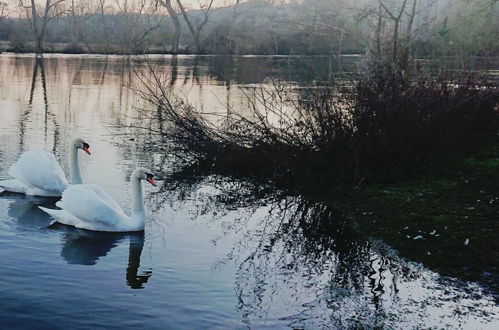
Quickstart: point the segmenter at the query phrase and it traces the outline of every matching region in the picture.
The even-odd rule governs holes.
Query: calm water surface
[[[442,277],[420,265],[403,260],[384,244],[359,235],[338,215],[327,207],[300,199],[262,191],[248,183],[216,177],[188,177],[176,182],[160,179],[161,187],[144,186],[149,215],[144,234],[111,234],[95,233],[62,226],[48,227],[51,220],[37,205],[53,205],[54,200],[9,194],[0,194],[0,266],[3,282],[0,291],[0,328],[214,328],[355,327],[362,326],[497,329],[499,309],[492,297],[475,284]],[[129,121],[144,104],[130,89],[136,79],[126,60],[120,57],[50,55],[36,65],[35,57],[4,54],[0,56],[0,179],[8,178],[7,170],[24,149],[44,149],[54,152],[66,171],[66,152],[69,139],[75,136],[84,137],[91,145],[92,156],[80,155],[84,182],[100,184],[129,211],[128,176],[136,166],[146,166],[163,175],[172,171],[174,161],[152,143],[144,148],[139,139],[129,140],[118,126]],[[236,107],[245,105],[244,94],[239,87],[265,83],[269,77],[289,81],[296,85],[310,83],[317,72],[330,74],[336,64],[327,59],[274,57],[187,57],[152,59],[158,70],[169,70],[174,87],[192,102],[211,111],[222,111],[227,104]]]

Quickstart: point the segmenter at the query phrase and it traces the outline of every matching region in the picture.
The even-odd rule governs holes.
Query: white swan
[[[39,208],[51,215],[57,222],[83,229],[95,231],[118,232],[127,232],[140,231],[144,230],[145,214],[142,191],[142,187],[141,180],[145,180],[155,186],[157,185],[149,171],[142,168],[138,168],[132,172],[130,179],[132,208],[131,216],[127,216],[115,200],[111,197],[98,185],[90,184],[72,185],[65,190],[62,196],[62,200],[56,204],[62,209],[58,210],[39,206]]]
[[[64,173],[53,154],[42,150],[31,150],[23,153],[19,159],[11,166],[8,173],[15,179],[0,181],[0,193],[4,190],[11,192],[40,196],[61,196],[63,192],[69,185],[68,181]],[[81,149],[90,155],[89,144],[79,138],[75,138],[71,142],[68,154],[71,184],[81,184],[82,182],[78,158],[78,149]]]

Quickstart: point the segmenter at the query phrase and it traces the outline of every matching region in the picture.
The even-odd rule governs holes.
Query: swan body
[[[143,201],[141,180],[146,180],[152,184],[156,185],[150,173],[146,170],[142,168],[138,168],[131,174],[132,206],[132,212],[130,216],[126,215],[122,209],[115,200],[111,197],[98,185],[90,184],[71,185],[64,191],[61,202],[56,203],[60,210],[38,207],[50,215],[58,222],[63,224],[93,231],[116,232],[123,232],[144,231],[145,213]]]
[[[70,185],[64,173],[53,154],[43,150],[31,150],[23,153],[19,159],[11,166],[8,173],[15,179],[0,181],[0,194],[3,190],[16,193],[23,193],[27,195],[44,196],[61,196],[63,191]],[[77,150],[82,148],[90,155],[89,145],[82,140],[78,138],[73,140],[69,149],[70,175],[72,185],[81,183],[81,176],[79,168]]]

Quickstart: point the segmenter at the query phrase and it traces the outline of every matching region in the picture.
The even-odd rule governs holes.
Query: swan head
[[[72,145],[77,149],[81,149],[87,153],[89,155],[91,155],[90,148],[89,144],[84,141],[84,140],[80,138],[76,138],[72,140]]]
[[[145,180],[154,186],[157,186],[157,184],[153,179],[153,174],[148,170],[144,168],[136,168],[132,173],[132,179],[141,180]]]

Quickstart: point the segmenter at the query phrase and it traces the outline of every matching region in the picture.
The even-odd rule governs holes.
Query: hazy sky
[[[124,3],[128,3],[129,7],[133,4],[137,4],[142,1],[145,1],[152,4],[154,0],[104,0],[107,6],[123,6]],[[205,5],[209,4],[210,0],[181,0],[182,4],[188,9],[198,9],[200,5]],[[9,16],[15,16],[18,11],[19,0],[0,0],[0,2],[6,2],[9,8]],[[229,6],[235,3],[237,0],[213,0],[213,7]],[[94,7],[93,3],[97,3],[97,0],[76,0],[76,2],[80,2],[87,3],[89,7]],[[46,3],[46,0],[35,0],[36,3],[43,5]],[[31,0],[23,0],[24,3],[29,4]],[[176,5],[176,1],[172,0],[173,5]],[[64,0],[68,3],[70,3],[70,0]],[[239,2],[244,2],[247,0],[242,0]]]
[[[199,3],[206,4],[210,2],[210,0],[180,0],[184,6],[195,7],[199,7]],[[213,6],[222,6],[232,4],[236,2],[236,0],[213,0]],[[140,0],[109,0],[105,0],[106,3],[110,5],[114,3],[118,3],[122,4],[126,1],[129,3],[140,2]],[[1,0],[0,2],[5,2],[11,6],[17,6],[20,0]],[[35,0],[36,3],[43,4],[47,1],[45,0]],[[96,0],[79,0],[86,2],[92,2]],[[148,2],[152,2],[155,0],[145,0]],[[25,2],[29,2],[31,0],[24,0]],[[171,2],[175,4],[175,0]],[[239,1],[244,2],[245,0]],[[54,0],[51,1],[54,2]],[[65,0],[68,1],[70,0]]]

